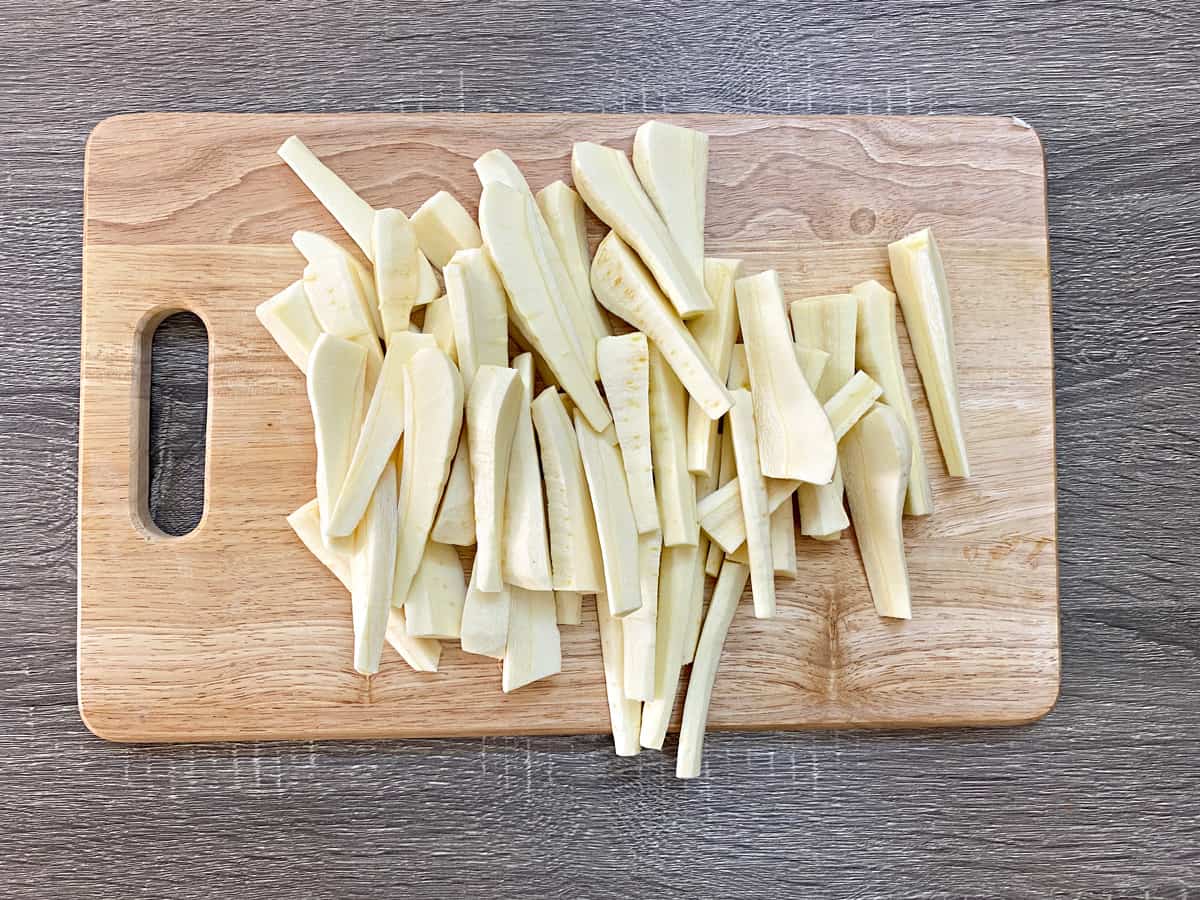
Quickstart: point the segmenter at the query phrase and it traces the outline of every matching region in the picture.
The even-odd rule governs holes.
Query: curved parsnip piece
[[[352,455],[363,414],[363,399],[366,352],[346,339],[323,333],[315,345],[309,361],[307,387],[313,418],[317,455],[317,494],[322,516],[321,531],[327,541],[332,538],[331,519],[336,499],[341,490]]]
[[[375,485],[363,518],[355,532],[351,571],[352,614],[354,635],[354,667],[360,674],[369,675],[378,671],[390,611],[398,529],[396,499],[397,484],[394,464],[388,462]]]
[[[654,204],[685,259],[702,282],[704,278],[704,232],[708,159],[708,136],[702,132],[651,120],[642,124],[636,131],[633,149],[633,165],[642,185]]]
[[[412,310],[415,305],[420,285],[419,251],[413,226],[403,212],[397,209],[387,208],[376,211],[372,227],[372,239],[376,293],[384,342],[389,344],[392,333],[407,331]]]
[[[426,307],[422,333],[433,336],[439,348],[457,365],[458,361],[457,349],[454,337],[454,326],[449,299],[443,295],[432,300]]]
[[[877,404],[846,434],[841,446],[847,497],[868,582],[877,612],[881,616],[905,619],[911,618],[911,603],[903,541],[902,516],[911,452],[907,430],[898,415],[887,406]]]
[[[408,636],[404,610],[391,607],[385,639],[414,671],[423,672],[437,672],[442,649],[441,641],[433,639]]]
[[[610,324],[593,297],[589,276],[591,254],[588,247],[584,204],[579,195],[562,181],[556,181],[537,193],[536,201],[554,243],[558,249],[569,277],[574,285],[576,294],[583,299],[582,308],[594,342],[612,334]]]
[[[465,389],[469,393],[476,368],[482,365],[506,367],[508,359],[507,300],[501,280],[483,249],[470,249],[457,252],[444,269],[444,276],[460,370]]]
[[[495,593],[502,591],[502,535],[508,476],[513,441],[521,404],[522,390],[518,373],[514,369],[485,365],[478,368],[467,401],[468,444],[474,489],[477,551],[474,571],[480,592]]]
[[[473,218],[454,196],[445,191],[439,191],[423,203],[412,216],[411,220],[421,250],[432,263],[440,268],[444,268],[458,250],[482,247],[482,238],[478,227]]]
[[[388,349],[361,428],[358,433],[352,456],[331,514],[329,529],[333,536],[349,535],[361,519],[380,474],[389,460],[404,429],[404,368],[418,350],[435,345],[430,336],[398,331]]]
[[[641,607],[641,600],[638,573],[638,538],[627,486],[618,449],[590,427],[577,409],[575,416],[575,429],[592,504],[601,551],[608,610],[615,617],[625,616]]]
[[[706,416],[716,420],[728,410],[730,403],[728,392],[691,334],[671,308],[650,274],[630,248],[612,231],[600,244],[592,263],[591,280],[596,297],[604,307],[645,334],[663,354],[671,368]]]
[[[501,183],[531,198],[533,195],[523,174],[513,160],[503,150],[493,149],[480,156],[473,165],[482,186],[486,187],[492,183]]]
[[[678,778],[694,778],[700,776],[702,750],[707,717],[723,644],[738,603],[744,591],[749,571],[746,567],[735,562],[726,561],[717,580],[694,659],[683,709],[677,757],[676,774]]]
[[[601,593],[596,595],[596,604],[606,691],[615,750],[617,756],[635,756],[640,752],[638,736],[641,725],[642,703],[626,698],[623,681],[624,671],[623,621],[610,615],[607,598]]]
[[[278,148],[277,154],[293,171],[317,199],[335,219],[369,259],[373,259],[371,232],[374,215],[374,209],[322,162],[297,136],[292,135]]]
[[[404,609],[408,634],[414,637],[453,640],[459,639],[466,591],[466,583],[461,562],[454,547],[430,541],[427,545],[411,585]]]
[[[739,329],[733,283],[741,276],[742,260],[713,258],[703,260],[704,285],[713,304],[713,309],[691,320],[687,325],[700,349],[712,366],[717,377],[724,384],[728,376],[733,349]],[[694,473],[702,473],[712,456],[711,447],[717,437],[717,421],[708,417],[694,399],[690,399],[687,418],[688,469]]]
[[[624,672],[622,682],[626,698],[643,701],[653,699],[655,676],[655,653],[660,565],[663,547],[661,536],[658,531],[638,536],[638,574],[640,587],[641,607],[621,620],[622,628]]]
[[[458,371],[445,354],[436,349],[426,348],[417,351],[405,367],[404,382],[404,440],[398,501],[400,528],[393,593],[393,606],[402,607],[406,602],[413,579],[423,556],[461,431],[464,404],[462,380]]]
[[[502,668],[502,691],[508,693],[523,686],[559,673],[561,669],[561,648],[554,594],[549,591],[534,591],[515,586],[510,588],[510,609],[507,639]]]
[[[532,355],[526,352],[513,359],[513,367],[518,372],[521,390],[521,401],[511,449],[502,539],[503,555],[502,569],[504,583],[531,591],[552,591],[552,581],[541,473],[531,416],[531,404],[534,376]]]
[[[604,430],[612,420],[594,381],[594,359],[590,364],[581,349],[582,339],[572,326],[557,287],[558,282],[545,257],[544,249],[535,236],[536,223],[530,220],[538,210],[530,197],[500,182],[491,182],[484,187],[480,203],[480,225],[485,243],[510,298],[515,323],[593,428]]]
[[[659,523],[651,453],[649,390],[650,378],[649,347],[645,336],[638,331],[621,336],[602,338],[597,346],[597,359],[601,379],[612,414],[637,529],[640,534],[658,531]]]
[[[472,546],[476,543],[475,526],[474,489],[470,466],[467,429],[463,429],[431,533],[431,539],[439,543],[457,546]]]
[[[379,314],[373,274],[368,266],[363,265],[359,259],[336,242],[322,234],[301,230],[293,233],[292,238],[293,245],[305,258],[307,263],[312,263],[325,257],[334,256],[344,259],[353,271],[360,290],[366,299],[366,305],[371,313],[376,333],[382,333],[383,327]]]
[[[588,142],[574,144],[572,155],[572,172],[575,186],[591,210],[638,253],[680,317],[685,319],[711,310],[712,304],[704,290],[701,278],[689,263],[641,185],[628,158],[622,151]]]
[[[506,648],[511,606],[510,588],[502,585],[500,591],[490,592],[481,590],[478,585],[479,570],[479,556],[477,555],[472,571],[463,609],[460,643],[463,652],[503,659]]]
[[[573,593],[602,591],[604,587],[602,558],[593,510],[577,439],[561,397],[553,387],[547,387],[532,403],[532,416],[539,440],[546,495],[550,537],[551,567],[554,587],[561,597]],[[577,611],[579,602],[568,597],[560,601],[560,622],[564,605]]]
[[[332,255],[319,258],[305,267],[303,278],[304,288],[314,315],[324,330],[339,337],[350,338],[361,335],[368,335],[379,339],[367,298],[348,255]]]
[[[783,304],[783,297],[777,273],[772,269],[757,275],[739,279],[735,285],[739,319],[745,343],[753,395],[753,417],[757,432],[761,469],[764,475],[822,484],[831,481],[838,452],[827,418],[804,378],[796,354]]]
[[[257,306],[255,311],[257,317],[279,346],[302,373],[306,372],[309,355],[323,330],[314,315],[302,281],[297,281]]]
[[[756,425],[751,395],[743,389],[733,391],[734,406],[730,414],[741,504],[744,518],[756,618],[773,618],[775,614],[775,600],[774,577],[771,553],[770,518],[766,488],[756,448],[761,446],[756,437]],[[789,351],[794,361],[794,352]]]
[[[650,434],[655,470],[654,483],[664,546],[695,545],[699,537],[694,480],[687,467],[686,422],[687,394],[657,348],[650,348]]]
[[[905,514],[915,516],[929,515],[933,508],[933,497],[925,458],[919,438],[911,395],[901,359],[896,323],[896,296],[876,281],[865,281],[850,289],[857,301],[856,360],[858,367],[880,385],[884,402],[899,415],[909,433],[912,450],[912,461],[905,504]]]
[[[924,229],[888,245],[892,275],[946,465],[948,474],[954,477],[970,477],[970,472],[962,423],[957,381],[952,306],[941,255],[931,229]]]
[[[646,748],[661,749],[674,707],[684,652],[683,648],[692,607],[700,601],[695,596],[696,579],[695,572],[698,565],[698,548],[690,546],[665,547],[661,559],[655,657],[655,677],[654,698],[646,702],[642,711],[640,742]]]

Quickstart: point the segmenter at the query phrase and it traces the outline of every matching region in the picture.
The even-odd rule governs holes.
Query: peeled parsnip
[[[858,367],[881,386],[883,399],[900,417],[908,431],[912,448],[912,458],[904,513],[915,516],[929,515],[933,508],[933,500],[925,456],[920,443],[911,396],[901,359],[896,324],[896,296],[876,281],[865,281],[850,289],[857,301],[856,360]]]
[[[313,417],[317,456],[317,493],[321,511],[321,531],[326,541],[332,541],[332,511],[345,479],[362,419],[366,352],[355,344],[330,334],[321,334],[310,357],[307,387]],[[350,549],[347,542],[333,542],[338,548],[346,551]]]
[[[645,334],[663,354],[676,375],[707,417],[717,419],[729,409],[730,399],[724,385],[692,335],[672,309],[650,273],[630,248],[612,231],[599,245],[592,264],[591,281],[596,297],[604,307]]]
[[[715,578],[719,575],[721,563],[726,555],[723,545],[715,539],[711,539],[710,529],[714,528],[707,509],[719,503],[721,495],[728,495],[728,501],[736,506],[736,517],[740,519],[741,509],[737,484],[729,488],[729,483],[737,477],[733,449],[731,428],[726,418],[720,438],[719,476],[716,489],[702,498],[698,498],[698,516],[702,532],[710,537],[710,547],[705,567],[707,575]],[[740,541],[744,543],[744,522],[740,527],[742,536]]]
[[[684,633],[681,661],[683,665],[690,664],[693,660],[704,614],[705,574],[706,557],[709,541],[702,535],[697,546],[697,554],[695,560],[695,580],[693,586],[692,602],[689,607],[687,624]]]
[[[466,590],[466,584],[461,563],[456,550],[450,546],[430,541],[427,545],[411,585],[404,608],[408,634],[412,636],[436,639],[458,640],[460,636]]]
[[[796,348],[797,358],[806,381],[812,389],[816,391],[831,355],[823,350],[809,347],[804,347],[797,343]]]
[[[637,331],[622,336],[601,338],[597,346],[597,361],[601,379],[612,414],[636,525],[639,535],[660,530],[651,452],[650,393],[650,351],[645,335]]]
[[[624,663],[623,688],[628,699],[644,701],[653,699],[655,678],[655,654],[660,566],[663,548],[661,535],[656,531],[638,536],[638,568],[641,602],[640,608],[622,619],[623,655]]]
[[[384,343],[389,343],[393,332],[406,332],[409,327],[411,312],[416,303],[420,282],[419,250],[413,226],[404,213],[397,209],[379,209],[375,214],[372,227],[372,239],[376,293]]]
[[[638,253],[680,317],[686,319],[708,311],[713,306],[705,292],[700,274],[692,267],[640,183],[628,158],[622,151],[587,142],[574,144],[572,155],[572,172],[575,186],[591,210]]]
[[[508,589],[510,594],[510,608],[506,646],[503,658],[502,677],[502,691],[508,693],[526,685],[559,673],[561,669],[561,648],[554,594],[549,591],[534,591],[514,586]]]
[[[481,249],[470,249],[457,252],[444,269],[444,275],[460,369],[465,389],[469,393],[474,374],[480,365],[506,366],[508,362],[507,298],[499,277],[485,251]]]
[[[581,621],[582,594],[576,591],[554,590],[557,621],[559,625],[580,625]]]
[[[654,698],[646,702],[642,711],[640,742],[646,748],[661,749],[674,707],[683,659],[687,628],[693,606],[700,601],[695,595],[696,583],[695,573],[698,563],[698,548],[690,546],[664,548],[660,567],[658,621],[655,651],[655,675]]]
[[[513,367],[518,373],[522,393],[510,458],[502,540],[503,555],[502,568],[504,583],[532,591],[550,592],[553,588],[541,474],[530,409],[534,378],[532,354],[524,353],[513,359]]]
[[[371,232],[374,216],[374,209],[322,162],[298,137],[293,135],[278,148],[277,154],[294,172],[322,205],[326,208],[369,259],[373,258]]]
[[[391,607],[385,639],[414,671],[437,673],[442,649],[441,641],[432,639],[411,637],[407,632],[404,610]]]
[[[324,331],[345,338],[367,335],[379,338],[371,312],[369,300],[348,257],[332,255],[320,258],[305,266],[303,278],[304,288],[314,314]]]
[[[703,283],[704,277],[704,232],[708,162],[708,136],[702,132],[657,121],[647,121],[636,130],[633,149],[633,165],[641,184],[653,202],[684,258]]]
[[[824,405],[834,431],[835,437],[839,442],[845,434],[871,407],[883,392],[881,386],[874,381],[864,372],[858,370]]]
[[[474,489],[471,473],[467,429],[461,431],[458,445],[431,533],[431,539],[439,543],[456,546],[471,546],[476,543],[475,524]]]
[[[454,336],[454,322],[449,299],[443,295],[434,299],[426,306],[422,332],[433,336],[439,348],[457,365],[459,361]]]
[[[942,259],[931,229],[927,228],[888,245],[892,275],[946,465],[948,474],[954,477],[970,477],[958,392],[952,306]]]
[[[773,569],[776,575],[786,575],[794,580],[798,573],[797,554],[795,540],[795,523],[793,514],[794,504],[785,501],[770,514],[770,532]]]
[[[623,681],[624,671],[623,620],[610,615],[607,598],[601,593],[596,596],[596,606],[606,691],[615,750],[617,756],[636,756],[640,751],[638,737],[641,726],[642,703],[626,698]]]
[[[378,671],[390,611],[398,529],[396,499],[397,483],[394,465],[388,461],[378,479],[361,522],[355,532],[353,554],[351,560],[351,583],[352,607],[355,642],[354,667],[361,674],[369,675]]]
[[[700,537],[696,508],[695,485],[687,466],[686,418],[688,398],[685,391],[659,351],[652,347],[650,351],[649,407],[650,411],[650,436],[655,470],[654,483],[664,546],[695,545]]]
[[[876,610],[881,616],[905,619],[911,618],[911,603],[903,541],[902,516],[911,456],[908,432],[899,416],[887,406],[875,404],[846,435],[841,445],[846,490],[855,532]]]
[[[375,292],[374,277],[368,266],[364,265],[359,259],[336,242],[322,234],[306,231],[295,231],[292,236],[293,245],[305,258],[307,263],[313,263],[323,258],[333,256],[344,260],[350,267],[353,272],[359,288],[366,300],[366,305],[372,316],[376,333],[382,332],[383,328],[379,314],[377,297]]]
[[[837,457],[837,449],[824,411],[803,377],[784,310],[782,292],[776,271],[769,270],[754,276],[738,279],[735,285],[739,320],[745,342],[752,389],[753,421],[756,429],[762,474],[769,477],[793,479],[819,484],[827,483],[832,477]]]
[[[593,297],[589,279],[590,259],[586,232],[585,207],[579,195],[562,181],[556,181],[537,193],[536,201],[554,243],[559,251],[568,275],[572,282],[577,296],[582,298],[583,319],[588,324],[593,340],[597,341],[611,334],[611,326]]]
[[[410,218],[421,250],[432,263],[440,268],[444,268],[458,250],[481,247],[482,239],[479,229],[474,220],[458,200],[446,191],[439,191],[423,203]]]
[[[766,487],[758,457],[755,418],[750,394],[743,389],[733,391],[734,406],[730,414],[741,504],[744,518],[756,618],[773,618],[775,614],[775,600],[774,577],[771,555],[770,517]]]
[[[742,270],[742,260],[710,258],[703,261],[704,284],[714,309],[691,320],[687,325],[699,347],[712,366],[717,378],[724,382],[727,378],[733,349],[738,332],[738,324],[734,285]],[[706,415],[694,399],[689,399],[687,418],[687,435],[688,469],[694,473],[705,472],[712,456],[711,447],[717,438],[718,422]]]
[[[694,778],[700,775],[703,741],[711,698],[723,645],[737,605],[744,591],[749,572],[746,567],[735,562],[726,561],[717,580],[694,659],[683,709],[677,757],[676,774],[678,778]]]
[[[480,560],[477,554],[472,570],[464,603],[461,626],[460,645],[463,652],[503,659],[507,643],[511,606],[510,588],[502,585],[500,590],[493,592],[482,591],[478,585]]]
[[[474,488],[477,552],[474,570],[480,592],[497,593],[503,589],[502,568],[502,549],[503,519],[512,446],[521,404],[522,390],[519,375],[515,369],[484,365],[477,370],[467,402],[468,443]]]
[[[256,307],[256,316],[284,352],[302,373],[306,373],[309,355],[322,332],[322,328],[314,315],[302,281],[297,281]]]

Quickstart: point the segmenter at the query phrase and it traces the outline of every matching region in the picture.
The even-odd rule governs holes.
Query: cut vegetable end
[[[516,369],[485,365],[477,370],[467,402],[468,443],[474,488],[477,551],[475,568],[479,591],[498,593],[503,589],[502,566],[502,549],[503,519],[512,446],[521,405],[522,389]]]
[[[513,359],[513,366],[520,375],[521,398],[510,458],[502,540],[503,552],[503,577],[506,584],[532,591],[549,592],[553,587],[543,491],[543,484],[530,410],[534,377],[532,354],[524,353]]]
[[[460,644],[464,652],[503,660],[507,643],[511,605],[510,591],[504,586],[497,592],[482,591],[478,585],[479,566],[477,555],[472,571],[465,598],[461,623]]]
[[[507,640],[502,669],[502,691],[508,693],[535,682],[552,676],[561,672],[561,647],[554,596],[552,592],[526,590],[514,586],[510,591],[510,609]]]
[[[624,670],[622,683],[626,699],[642,701],[653,699],[655,680],[655,653],[660,566],[663,549],[661,535],[656,532],[640,536],[638,543],[638,567],[641,603],[640,608],[622,619],[623,652]]]
[[[280,146],[277,153],[354,241],[368,258],[372,259],[371,229],[375,211],[338,176],[316,157],[298,137],[293,135]]]
[[[633,332],[626,335],[601,339],[597,347],[597,361],[601,379],[611,410],[637,529],[641,535],[660,530],[651,452],[650,385],[650,351],[645,334]]]
[[[693,604],[700,602],[694,595],[698,547],[665,547],[661,559],[659,583],[659,600],[655,655],[655,677],[654,698],[643,705],[640,742],[643,747],[661,750],[675,704],[683,658],[683,647]]]
[[[615,751],[618,756],[636,756],[640,751],[638,737],[641,726],[642,703],[626,698],[623,682],[624,664],[623,625],[622,620],[611,616],[609,612],[609,603],[602,593],[596,596],[596,607],[600,638],[605,684]]]
[[[557,620],[559,625],[580,625],[582,620],[582,593],[575,591],[555,590],[555,596]]]
[[[687,467],[686,428],[687,394],[657,348],[651,348],[649,388],[650,436],[655,469],[653,482],[664,544],[668,546],[695,545],[699,538],[699,533],[694,480]]]
[[[751,394],[740,389],[733,392],[734,406],[730,414],[739,485],[739,491],[745,524],[747,549],[750,565],[755,614],[756,618],[774,618],[776,610],[774,576],[771,555],[770,514],[768,509],[766,487],[759,464],[758,444]]]
[[[458,250],[482,247],[482,238],[478,227],[474,220],[458,200],[446,191],[440,191],[424,202],[413,215],[411,221],[421,249],[429,261],[443,269]]]

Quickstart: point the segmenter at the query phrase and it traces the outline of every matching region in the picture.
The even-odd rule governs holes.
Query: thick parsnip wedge
[[[507,639],[502,668],[502,691],[508,693],[526,685],[559,673],[561,669],[561,648],[554,594],[549,591],[534,591],[514,586],[508,589],[510,594],[510,608]]]
[[[503,549],[502,542],[504,514],[512,446],[521,405],[522,389],[518,373],[515,369],[486,365],[478,368],[467,401],[468,444],[474,489],[477,553],[474,569],[480,592],[497,593],[503,589],[502,569]]]
[[[527,181],[517,165],[503,150],[493,149],[480,156],[473,164],[476,174],[482,186],[485,187],[492,183],[501,183],[532,199],[533,195]]]
[[[405,368],[404,383],[404,436],[398,504],[400,520],[400,535],[396,559],[396,571],[393,589],[393,606],[401,607],[405,604],[412,582],[425,550],[461,432],[464,404],[462,380],[457,369],[445,354],[433,347],[417,350]]]
[[[475,524],[474,487],[470,467],[468,440],[468,429],[464,428],[460,434],[459,442],[431,533],[431,539],[436,542],[455,546],[472,546],[476,543]]]
[[[375,210],[331,170],[294,134],[278,148],[277,154],[293,171],[359,247],[367,259],[373,259],[371,232]]]
[[[314,315],[302,281],[297,281],[256,307],[256,316],[284,352],[302,373],[306,373],[309,355],[323,330]]]
[[[409,328],[411,312],[416,303],[420,285],[420,254],[414,229],[407,217],[399,209],[388,208],[377,211],[373,220],[372,235],[375,287],[384,344],[390,343],[391,335],[396,332],[406,332]]]
[[[441,641],[433,639],[408,636],[404,610],[391,607],[385,639],[402,658],[414,671],[437,673],[442,649]]]
[[[912,449],[912,461],[905,504],[905,514],[915,516],[929,515],[933,508],[933,500],[925,456],[921,446],[911,395],[901,359],[896,322],[896,295],[874,280],[855,285],[851,290],[858,303],[856,338],[856,365],[882,387],[883,401],[899,415],[909,433]]]
[[[502,284],[486,252],[479,248],[459,251],[444,268],[444,276],[460,370],[465,389],[469,393],[475,372],[480,365],[507,366],[508,356],[507,298]]]
[[[593,428],[603,430],[611,423],[611,416],[595,384],[594,346],[590,357],[585,353],[587,337],[579,335],[563,305],[562,291],[572,291],[569,284],[560,290],[559,281],[547,260],[544,246],[537,233],[540,214],[531,198],[501,182],[491,182],[484,187],[480,203],[480,225],[486,246],[508,293],[516,325]]]
[[[902,516],[911,456],[908,432],[899,416],[886,405],[875,404],[846,435],[841,445],[846,490],[855,532],[876,610],[880,616],[904,619],[911,618],[911,601],[903,541]]]
[[[513,367],[518,373],[522,392],[518,417],[511,450],[502,539],[503,554],[502,569],[504,583],[532,591],[551,591],[553,587],[541,473],[531,416],[534,367],[532,354],[524,353],[513,359]]]
[[[642,124],[636,131],[633,149],[633,166],[642,185],[654,204],[684,258],[703,283],[704,277],[704,233],[708,160],[708,136],[702,132],[652,120]]]
[[[770,538],[773,570],[776,575],[785,575],[795,579],[798,573],[795,534],[794,505],[785,501],[770,514]]]
[[[396,499],[397,485],[395,466],[389,460],[378,479],[362,520],[355,532],[351,569],[352,614],[354,637],[354,667],[360,674],[369,675],[378,671],[390,611],[398,530]]]
[[[650,347],[650,436],[655,470],[654,483],[664,546],[696,545],[699,537],[694,480],[687,467],[687,438],[686,434],[687,394],[657,348]]]
[[[963,429],[957,381],[952,305],[941,255],[931,229],[925,229],[889,244],[888,249],[892,275],[946,465],[948,474],[953,477],[971,477]]]
[[[576,591],[556,590],[554,594],[556,607],[557,620],[559,625],[577,625],[581,624],[582,593]]]
[[[510,589],[502,584],[500,591],[490,592],[481,590],[478,585],[479,570],[479,557],[477,554],[472,570],[465,599],[461,626],[460,645],[464,652],[491,657],[497,659],[503,659],[507,643],[511,604]]]
[[[596,605],[606,692],[615,751],[618,756],[636,756],[640,751],[638,737],[641,726],[642,702],[626,698],[623,681],[624,671],[623,620],[610,615],[607,598],[601,593],[596,596]]]
[[[695,573],[698,563],[698,548],[689,546],[664,548],[661,559],[655,656],[655,677],[654,698],[644,704],[642,714],[640,743],[645,748],[661,749],[674,707],[683,659],[686,633],[693,606],[702,601],[695,596],[696,582]]]
[[[622,151],[588,142],[574,144],[572,155],[572,171],[575,187],[595,214],[638,253],[680,317],[686,319],[711,310],[712,305],[704,289],[701,275],[689,262],[640,183],[628,157]]]
[[[638,536],[638,569],[642,607],[622,619],[624,669],[623,686],[627,699],[646,701],[653,699],[655,678],[655,652],[660,564],[663,548],[661,534],[654,532]]]
[[[805,380],[798,361],[783,304],[783,297],[777,273],[772,269],[757,275],[739,279],[735,286],[739,319],[746,347],[752,389],[753,417],[757,432],[761,470],[765,476],[825,484],[832,478],[837,458],[837,449],[824,411]]]
[[[362,419],[366,354],[361,348],[347,340],[328,334],[321,334],[310,356],[307,388],[313,418],[317,457],[316,475],[318,500],[320,505],[322,534],[327,541],[332,540],[331,519],[336,499],[342,488]],[[344,550],[350,550],[349,546],[340,546]]]
[[[454,323],[449,300],[443,295],[432,300],[426,307],[422,333],[433,336],[439,348],[457,365],[458,361],[457,349],[454,337]]]
[[[733,350],[739,329],[733,283],[741,276],[742,260],[710,258],[703,261],[704,282],[706,290],[713,303],[713,309],[689,321],[688,327],[701,350],[712,366],[717,377],[724,383],[727,378]],[[707,416],[694,399],[689,399],[687,427],[688,469],[694,473],[707,472],[706,467],[714,456],[711,448],[717,438],[718,422]]]
[[[692,335],[671,308],[649,272],[629,247],[612,231],[600,244],[592,263],[591,282],[597,298],[604,307],[645,334],[663,354],[673,371],[706,416],[715,420],[728,411],[730,400],[724,385]]]
[[[482,247],[482,238],[478,227],[471,215],[454,196],[445,191],[439,191],[423,203],[412,216],[411,220],[420,248],[428,259],[439,268],[444,268],[458,250]]]
[[[347,255],[332,255],[319,258],[305,267],[303,277],[304,288],[314,315],[324,330],[339,337],[350,338],[361,335],[368,335],[379,338],[370,307],[369,299]]]
[[[539,441],[546,496],[550,539],[551,566],[554,588],[561,596],[582,592],[591,593],[604,590],[604,574],[595,518],[577,438],[562,399],[555,388],[547,387],[532,403],[532,416]],[[571,608],[578,609],[578,600],[574,600]]]
[[[677,778],[694,778],[700,776],[704,734],[711,698],[723,645],[735,611],[745,588],[749,572],[746,566],[726,560],[717,579],[693,663],[684,704],[679,739],[676,768]]]
[[[858,370],[824,405],[836,438],[839,442],[845,434],[871,407],[883,393],[881,386],[874,381],[864,372]]]
[[[412,637],[452,640],[459,640],[466,592],[466,583],[461,562],[455,548],[430,541],[427,545],[411,585],[404,609],[408,633]]]
[[[575,415],[575,429],[592,505],[602,557],[608,612],[615,617],[627,616],[641,606],[638,566],[638,533],[634,519],[624,472],[617,447],[590,427],[578,409]]]
[[[596,302],[592,292],[589,275],[591,254],[589,250],[586,231],[585,208],[582,200],[576,192],[561,181],[555,181],[537,193],[536,201],[578,296],[583,298],[584,319],[588,322],[594,342],[611,335],[611,327],[605,315]]]
[[[773,618],[775,614],[775,595],[770,528],[770,513],[765,482],[759,463],[757,448],[761,446],[756,437],[756,425],[751,395],[743,389],[733,391],[734,405],[730,415],[739,486],[739,492],[745,525],[755,613],[756,618]]]
[[[641,535],[660,529],[655,489],[651,448],[650,399],[650,351],[646,336],[637,331],[622,336],[601,338],[597,346],[597,360],[601,379],[613,418],[637,529]]]

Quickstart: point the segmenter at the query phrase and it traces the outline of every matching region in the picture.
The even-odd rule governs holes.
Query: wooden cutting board
[[[79,494],[79,687],[82,716],[94,733],[117,741],[595,733],[609,729],[593,607],[587,602],[583,626],[563,628],[563,673],[505,697],[497,663],[446,647],[439,674],[415,674],[388,648],[381,672],[369,680],[351,670],[351,611],[346,593],[295,539],[283,518],[314,495],[314,448],[303,379],[255,319],[254,305],[300,276],[303,261],[288,242],[293,229],[314,229],[353,245],[274,153],[279,143],[296,132],[373,205],[413,210],[433,192],[446,188],[473,210],[479,196],[472,160],[497,145],[516,158],[534,189],[568,175],[571,142],[589,139],[628,149],[640,117],[617,115],[148,115],[109,118],[90,136],[86,165]],[[1035,132],[1008,118],[846,118],[686,115],[674,119],[712,135],[706,248],[710,255],[743,257],[748,271],[778,268],[789,299],[841,291],[867,277],[889,283],[885,244],[907,232],[933,225],[942,244],[952,291],[963,409],[974,475],[968,482],[947,479],[907,340],[902,339],[937,503],[933,517],[905,522],[914,609],[910,623],[876,617],[852,536],[834,544],[799,541],[800,579],[779,579],[779,618],[758,622],[744,601],[730,631],[713,700],[710,727],[735,730],[841,726],[912,726],[1019,723],[1040,717],[1055,703],[1059,681],[1051,332],[1043,155]],[[211,340],[205,514],[196,530],[183,538],[161,535],[146,513],[148,344],[157,322],[177,310],[192,310],[205,322]]]

